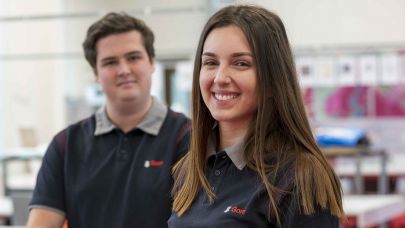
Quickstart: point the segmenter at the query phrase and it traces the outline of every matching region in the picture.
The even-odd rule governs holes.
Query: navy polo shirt
[[[126,227],[166,227],[168,219],[171,213],[171,200],[170,193],[173,182],[171,174],[171,167],[188,151],[189,137],[189,120],[183,115],[172,111],[154,99],[152,106],[143,121],[134,129],[125,133],[112,124],[103,108],[90,117],[70,126],[55,136],[50,145],[44,157],[37,179],[30,208],[47,208],[66,216],[69,227],[79,228]]]
[[[210,202],[206,193],[201,189],[196,199],[188,211],[180,217],[174,212],[168,222],[170,228],[180,228],[184,227],[193,228],[203,228],[207,227],[214,228],[230,227],[234,228],[251,227],[257,228],[266,227],[277,227],[275,219],[269,219],[268,214],[268,196],[260,178],[256,172],[248,168],[244,160],[242,151],[244,142],[240,142],[221,151],[215,153],[213,141],[209,140],[207,153],[206,172],[206,176],[216,196],[213,202]],[[339,228],[339,223],[338,218],[325,211],[320,210],[312,215],[304,215],[299,212],[298,201],[292,193],[294,185],[294,173],[290,165],[290,168],[283,168],[277,178],[270,178],[270,181],[278,187],[290,193],[278,194],[275,198],[280,208],[281,224],[282,228],[290,228],[295,227],[312,228],[316,227],[323,228],[334,227]]]

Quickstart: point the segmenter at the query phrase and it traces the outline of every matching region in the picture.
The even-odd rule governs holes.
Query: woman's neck
[[[232,145],[233,145],[238,142],[244,138],[247,132],[249,125],[249,123],[239,124],[230,123],[226,123],[220,122],[219,125],[219,149],[221,150]]]

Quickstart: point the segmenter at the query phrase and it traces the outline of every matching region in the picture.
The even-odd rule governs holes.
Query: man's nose
[[[131,71],[129,64],[125,61],[121,61],[119,64],[118,73],[120,75],[126,75],[130,73]]]

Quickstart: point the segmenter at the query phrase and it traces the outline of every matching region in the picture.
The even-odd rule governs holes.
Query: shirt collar
[[[160,129],[168,112],[168,108],[157,99],[153,97],[152,105],[145,117],[137,126],[137,128],[149,134],[154,135],[158,135]],[[105,106],[103,106],[97,110],[95,114],[96,124],[94,135],[96,136],[108,133],[114,129],[119,128],[112,123],[107,115]]]
[[[243,151],[244,141],[243,139],[238,142],[230,146],[223,149],[228,156],[236,167],[240,170],[241,170],[246,166],[246,162],[243,156]],[[216,154],[216,140],[213,133],[211,135],[208,140],[207,147],[207,154],[206,158]]]

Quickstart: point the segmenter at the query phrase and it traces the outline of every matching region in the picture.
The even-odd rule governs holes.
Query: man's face
[[[154,71],[154,59],[150,59],[144,46],[142,37],[140,33],[134,30],[128,32],[110,35],[99,40],[96,45],[97,54],[96,65],[94,72],[97,81],[100,85],[107,98],[107,103],[112,105],[123,104],[130,102],[138,104],[142,104],[148,100],[150,96],[151,82],[151,76]]]

